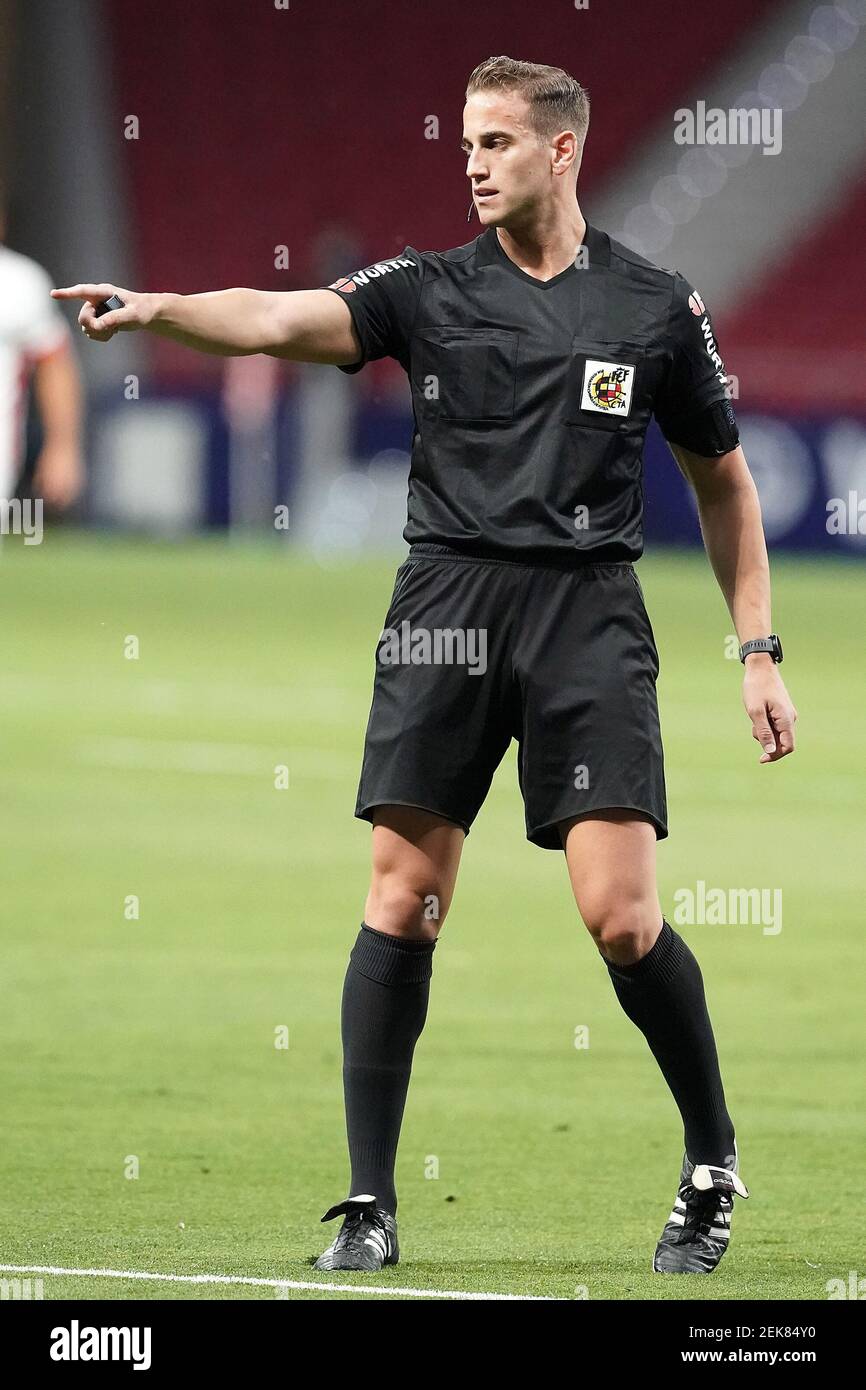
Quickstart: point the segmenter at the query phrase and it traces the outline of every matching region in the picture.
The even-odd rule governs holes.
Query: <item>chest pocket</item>
[[[623,430],[645,424],[649,415],[651,387],[650,382],[651,366],[646,347],[621,340],[607,342],[574,338],[567,382],[563,423],[610,431]]]
[[[519,334],[511,331],[489,328],[467,328],[447,326],[431,326],[418,331],[416,338],[418,352],[416,381],[422,396],[424,412],[445,419],[465,421],[508,421],[514,417]]]

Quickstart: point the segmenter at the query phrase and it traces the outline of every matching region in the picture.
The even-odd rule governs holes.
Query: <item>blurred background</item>
[[[316,287],[402,250],[458,247],[477,236],[459,144],[465,83],[475,64],[496,53],[564,66],[588,88],[593,110],[578,196],[589,222],[691,280],[712,312],[772,550],[775,621],[800,722],[796,757],[761,768],[742,705],[732,624],[703,553],[691,498],[654,425],[645,450],[646,556],[639,569],[658,644],[671,834],[659,849],[659,893],[668,916],[681,889],[781,891],[780,928],[677,920],[703,968],[746,1180],[756,1197],[738,1217],[745,1238],[705,1290],[658,1284],[646,1271],[681,1163],[679,1118],[642,1040],[621,1012],[572,903],[561,858],[526,845],[512,747],[471,836],[442,944],[397,1163],[408,1240],[398,1282],[601,1297],[818,1298],[863,1261],[853,1212],[862,1201],[864,634],[866,630],[866,1],[550,1],[234,0],[0,0],[0,497],[20,499],[0,534],[0,715],[3,731],[0,1019],[0,1245],[9,1264],[300,1276],[322,1247],[318,1217],[345,1189],[338,999],[368,880],[369,828],[352,818],[378,636],[400,557],[412,423],[408,382],[389,360],[351,377],[331,367],[208,357],[138,333],[93,345],[48,297],[49,286],[103,280],[141,290]],[[678,143],[681,111],[780,111],[781,145]],[[124,1281],[54,1275],[45,1296],[128,1297]],[[45,498],[45,533],[19,534],[25,501]],[[135,1296],[214,1297],[192,1286],[142,1285]],[[524,1224],[516,1238],[501,1193],[519,1194]],[[273,1296],[225,1287],[218,1296]]]
[[[404,248],[445,249],[477,236],[459,147],[463,88],[477,59],[516,47],[572,69],[590,92],[593,119],[578,190],[588,218],[643,254],[690,277],[713,313],[772,545],[859,554],[866,543],[866,524],[828,533],[826,500],[866,490],[866,371],[862,303],[866,271],[866,9],[861,0],[819,5],[782,0],[736,0],[701,7],[698,33],[690,0],[670,0],[663,12],[637,2],[578,4],[562,0],[535,8],[530,23],[521,4],[405,6],[386,0],[240,4],[238,0],[148,0],[2,0],[0,76],[8,246],[41,264],[56,285],[92,279],[183,293],[236,285],[285,290],[316,286]],[[102,351],[76,338],[73,346],[85,386],[87,487],[77,515],[86,523],[174,534],[210,527],[273,527],[274,506],[289,506],[290,521],[277,538],[327,552],[400,545],[411,425],[408,384],[391,360],[370,367],[359,377],[260,359],[208,359],[165,341],[131,334]],[[757,144],[676,144],[676,112],[710,107],[781,111],[781,150],[765,154]],[[646,453],[647,539],[694,544],[699,534],[687,491],[654,429]],[[37,411],[28,439],[31,465],[40,446]]]

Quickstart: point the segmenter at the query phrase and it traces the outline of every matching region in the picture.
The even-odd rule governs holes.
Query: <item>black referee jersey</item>
[[[531,276],[507,257],[492,226],[462,248],[425,253],[408,246],[395,258],[377,262],[328,286],[348,303],[361,345],[361,360],[340,370],[353,374],[370,361],[390,355],[405,368],[411,384],[414,425],[405,540],[439,544],[470,554],[508,555],[560,564],[636,560],[642,553],[642,446],[653,413],[667,439],[710,458],[728,452],[737,436],[724,368],[709,315],[698,292],[679,274],[655,266],[588,224],[584,245],[572,264],[545,283]]]

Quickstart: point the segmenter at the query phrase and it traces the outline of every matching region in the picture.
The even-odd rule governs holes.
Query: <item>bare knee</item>
[[[396,935],[421,940],[435,940],[446,915],[447,908],[432,881],[419,882],[398,872],[374,873],[365,909],[365,920],[370,927]]]
[[[464,834],[461,828],[431,813],[415,808],[385,806],[377,809],[374,820],[372,878],[365,911],[365,920],[370,927],[392,934],[418,940],[435,940],[446,916],[453,892]]]
[[[585,923],[596,945],[603,957],[617,964],[633,964],[643,957],[651,948],[661,928],[661,913],[657,903],[641,899],[623,899],[620,894],[616,897],[598,898],[581,908]]]

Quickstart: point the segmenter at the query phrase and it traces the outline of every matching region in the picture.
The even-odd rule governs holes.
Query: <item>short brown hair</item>
[[[569,74],[561,68],[518,60],[502,55],[486,59],[472,71],[466,89],[466,97],[478,91],[494,88],[518,92],[529,104],[532,124],[537,134],[545,140],[565,129],[573,129],[582,148],[589,124],[589,100],[587,91]]]

